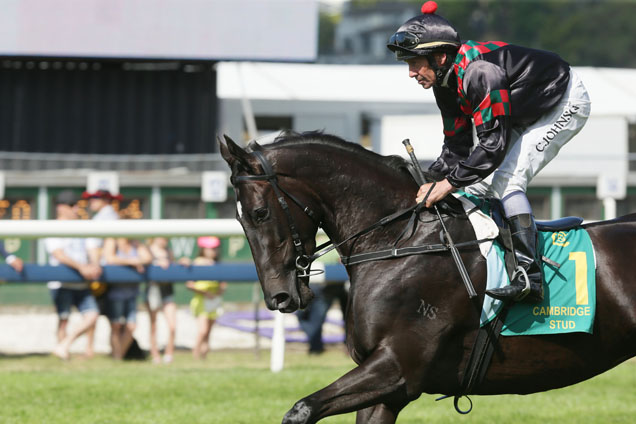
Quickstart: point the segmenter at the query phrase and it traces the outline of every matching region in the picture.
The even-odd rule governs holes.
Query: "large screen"
[[[19,56],[163,59],[300,61],[314,61],[317,53],[318,13],[317,0],[54,0],[1,0],[0,5],[0,56]]]

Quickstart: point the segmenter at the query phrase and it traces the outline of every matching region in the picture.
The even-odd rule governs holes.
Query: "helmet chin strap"
[[[448,83],[450,76],[452,73],[452,65],[453,61],[449,59],[448,53],[447,56],[447,64],[442,66],[438,65],[433,55],[429,53],[426,57],[429,63],[429,65],[433,70],[436,76],[436,81],[434,85],[440,87],[448,87]]]
[[[449,87],[448,83],[451,75],[452,73],[452,66],[446,70],[446,71],[445,75],[442,80],[441,83],[441,87]]]

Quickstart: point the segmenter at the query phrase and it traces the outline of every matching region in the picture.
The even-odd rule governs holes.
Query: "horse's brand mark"
[[[428,304],[422,299],[420,299],[420,304],[417,311],[420,314],[424,317],[432,320],[437,318],[437,314],[438,308],[430,304]]]

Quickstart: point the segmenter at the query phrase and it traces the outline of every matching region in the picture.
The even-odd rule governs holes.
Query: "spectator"
[[[186,287],[195,293],[190,304],[192,312],[197,319],[198,327],[197,334],[193,350],[193,357],[196,359],[205,359],[209,349],[209,339],[212,327],[218,315],[219,309],[222,303],[222,296],[227,286],[227,282],[222,282],[207,280],[201,281],[186,281]],[[199,253],[192,263],[195,265],[214,265],[219,260],[219,254],[220,240],[216,237],[198,237],[197,244],[199,248]]]
[[[23,268],[23,260],[14,255],[7,252],[4,245],[4,241],[0,240],[0,254],[7,264],[11,266],[18,273],[22,272]]]
[[[113,200],[122,201],[122,195],[113,195],[107,190],[98,190],[92,193],[86,192],[82,193],[82,198],[88,200],[88,207],[94,214],[92,218],[94,220],[116,220],[120,217],[111,204]],[[91,238],[87,240],[87,244],[91,257],[92,263],[100,263],[102,258],[101,251],[105,240],[98,238]]]
[[[133,336],[136,326],[136,316],[137,298],[139,290],[139,282],[110,284],[106,296],[106,313],[111,325],[111,338],[112,356],[116,359],[122,359],[133,341]],[[145,272],[145,266],[152,262],[152,256],[148,248],[139,241],[125,238],[107,238],[104,242],[103,250],[105,262],[111,265],[120,265],[131,266],[141,273]]]
[[[145,297],[150,319],[150,353],[154,363],[161,363],[161,358],[157,342],[157,317],[159,309],[162,309],[165,317],[168,328],[168,340],[165,349],[163,359],[163,363],[171,363],[173,359],[175,343],[177,307],[174,298],[174,291],[173,284],[169,282],[149,282],[146,287]],[[169,247],[168,239],[164,237],[155,237],[148,246],[153,258],[153,264],[161,267],[165,269],[168,268],[174,259],[172,252]]]
[[[326,282],[324,273],[311,276],[309,285],[314,295],[313,301],[303,310],[297,312],[297,317],[301,328],[307,337],[309,348],[308,353],[311,355],[324,353],[324,344],[322,336],[324,323],[328,312],[334,300],[338,300],[343,314],[343,318],[346,317],[347,293],[345,286],[345,282]],[[324,264],[315,261],[312,265],[312,269],[318,269],[324,271]]]
[[[111,204],[114,200],[121,201],[122,197],[120,194],[114,195],[107,190],[98,190],[92,193],[84,192],[81,197],[88,200],[88,204],[90,211],[94,213],[92,220],[116,220],[120,217]],[[86,241],[89,254],[89,259],[92,264],[103,265],[102,249],[104,240],[100,238],[90,238]],[[95,327],[93,326],[87,333],[87,342],[92,353],[94,343],[94,339]],[[97,302],[102,314],[105,314],[105,297],[96,294],[98,297]],[[104,283],[95,282],[100,293],[103,294],[106,289]]]
[[[89,328],[94,327],[99,314],[96,302],[89,288],[89,281],[99,278],[102,271],[100,265],[90,264],[84,238],[46,238],[44,242],[49,258],[49,265],[65,265],[77,270],[86,282],[49,282],[49,286],[59,319],[57,335],[58,343],[53,351],[54,354],[64,360],[69,359],[69,351],[72,344],[78,337],[87,332]],[[62,220],[77,219],[77,198],[71,190],[64,190],[55,199],[57,219]],[[72,306],[76,307],[83,316],[82,324],[71,332],[67,332],[68,321]],[[92,349],[87,348],[87,354],[92,355]]]

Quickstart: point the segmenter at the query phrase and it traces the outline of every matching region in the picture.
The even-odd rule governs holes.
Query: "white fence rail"
[[[222,236],[243,235],[242,226],[235,219],[142,219],[134,220],[95,221],[91,220],[0,220],[0,239],[9,237],[27,239],[46,237],[176,237],[213,235]]]
[[[90,220],[0,220],[0,238],[10,238],[33,239],[45,237],[161,237],[181,237],[210,235],[223,236],[243,235],[242,226],[235,219],[142,219],[135,220],[94,221]],[[285,343],[284,332],[284,316],[278,311],[275,316],[275,339],[272,344],[270,369],[275,373],[283,369]]]

